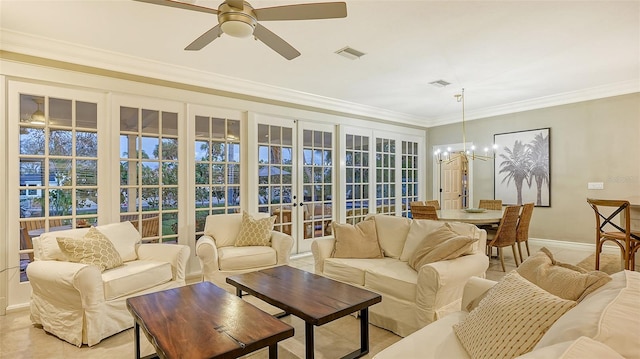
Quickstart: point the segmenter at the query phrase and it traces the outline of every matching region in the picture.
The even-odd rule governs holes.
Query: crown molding
[[[346,115],[360,116],[390,122],[413,125],[425,123],[425,119],[415,116],[350,102],[274,86],[180,66],[85,46],[8,30],[0,28],[0,50],[91,67],[190,85],[265,99],[337,112]]]

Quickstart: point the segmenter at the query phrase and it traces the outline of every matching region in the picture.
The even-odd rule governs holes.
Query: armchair
[[[68,261],[68,257],[58,246],[57,238],[61,237],[82,239],[88,232],[89,228],[74,229],[44,233],[33,239],[35,261],[28,265],[27,272],[32,288],[30,307],[32,322],[45,330],[70,343],[79,346],[83,344],[94,345],[107,337],[132,327],[135,322],[126,308],[126,298],[185,285],[185,272],[190,250],[188,246],[168,244],[141,244],[141,235],[130,222],[121,222],[94,227],[111,242],[122,259],[123,265],[102,272],[98,266]]]
[[[293,239],[289,234],[271,230],[270,246],[235,246],[235,241],[240,231],[242,220],[242,214],[233,214],[209,215],[206,219],[204,235],[199,238],[196,245],[196,253],[201,265],[203,276],[203,280],[215,283],[220,283],[220,275],[227,275],[250,270],[257,270],[289,263],[289,259],[293,245]],[[268,214],[260,213],[255,218],[267,218]]]

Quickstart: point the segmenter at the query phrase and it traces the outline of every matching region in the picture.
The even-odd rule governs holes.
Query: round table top
[[[452,221],[469,223],[474,224],[499,224],[503,214],[503,210],[489,210],[479,213],[475,213],[467,212],[463,209],[445,209],[437,211],[439,220],[444,221]]]

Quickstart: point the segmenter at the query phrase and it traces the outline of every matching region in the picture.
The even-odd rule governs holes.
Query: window
[[[345,148],[345,161],[346,203],[346,223],[355,224],[363,220],[369,211],[369,153],[369,143],[370,137],[361,135],[347,134]]]
[[[408,208],[410,202],[418,200],[418,143],[411,141],[402,141],[402,174],[402,217],[408,217],[410,212]]]
[[[395,215],[396,211],[395,207],[396,201],[396,140],[392,139],[377,137],[376,142],[376,213]]]

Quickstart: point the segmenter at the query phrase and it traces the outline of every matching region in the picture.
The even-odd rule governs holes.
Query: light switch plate
[[[604,183],[602,182],[589,182],[588,185],[588,189],[592,189],[599,190],[597,189],[601,190],[604,189]]]

